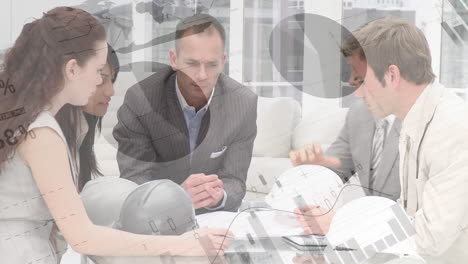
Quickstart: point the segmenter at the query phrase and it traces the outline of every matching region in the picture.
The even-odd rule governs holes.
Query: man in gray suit
[[[350,107],[345,123],[338,137],[324,155],[318,142],[307,146],[303,149],[290,152],[290,159],[295,166],[305,164],[314,164],[328,167],[333,170],[346,182],[352,175],[357,174],[366,194],[381,196],[395,200],[400,197],[399,164],[398,143],[401,121],[393,116],[384,116],[378,107],[361,99]],[[350,44],[350,38],[342,46],[342,52],[347,59],[352,68],[349,84],[359,88],[366,73],[367,65],[364,54],[361,48]],[[361,97],[358,93],[354,95]]]
[[[224,53],[225,35],[224,29],[216,19],[209,15],[197,14],[182,21],[177,25],[176,32],[175,50],[170,51],[171,66],[163,69],[133,86],[127,91],[124,102],[118,112],[118,124],[114,129],[113,134],[118,143],[117,159],[122,177],[140,184],[157,179],[169,179],[181,185],[191,197],[198,214],[216,210],[237,211],[245,194],[245,181],[252,154],[253,142],[256,135],[257,96],[237,82],[222,73],[226,57]]]
[[[290,152],[290,159],[294,165],[312,164],[325,166],[335,171],[345,183],[356,172],[362,186],[367,195],[377,195],[395,200],[399,198],[401,190],[399,176],[399,157],[398,146],[401,121],[393,115],[388,116],[374,101],[364,97],[363,92],[355,92],[356,96],[363,99],[350,108],[346,118],[345,124],[336,140],[324,154],[319,143],[310,144],[303,149]],[[318,207],[314,205],[307,205],[296,209],[297,219],[306,234],[325,235],[328,231],[336,211]],[[355,43],[353,36],[346,38],[341,50],[352,68],[349,84],[358,87],[363,83],[367,69],[367,63],[363,49]]]

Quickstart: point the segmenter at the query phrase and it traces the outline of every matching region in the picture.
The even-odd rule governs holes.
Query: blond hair
[[[347,57],[357,53],[362,59],[366,60],[368,64],[373,70],[378,80],[384,84],[384,75],[387,71],[390,65],[396,65],[399,69],[401,74],[404,79],[417,85],[433,82],[435,77],[431,65],[431,57],[429,47],[426,39],[422,31],[415,26],[401,19],[395,18],[387,17],[372,21],[356,30],[346,38],[341,49],[342,54]]]

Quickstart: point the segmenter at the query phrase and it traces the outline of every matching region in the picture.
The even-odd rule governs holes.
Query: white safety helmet
[[[114,228],[133,233],[151,235],[179,235],[198,227],[195,217],[195,212],[191,198],[181,186],[169,180],[155,180],[143,184],[139,186],[130,193],[122,206],[120,217]]]
[[[137,184],[129,180],[113,176],[106,176],[104,177],[99,177],[88,182],[84,187],[80,195],[89,218],[94,224],[103,226],[112,227],[119,218],[122,206],[126,198],[132,191],[138,187]]]

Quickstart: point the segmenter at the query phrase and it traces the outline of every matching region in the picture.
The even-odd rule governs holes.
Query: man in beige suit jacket
[[[355,31],[346,41],[362,47],[362,52],[367,62],[367,70],[365,77],[356,94],[363,98],[373,113],[379,115],[393,114],[402,121],[399,146],[400,158],[400,174],[401,190],[400,203],[410,217],[416,232],[415,239],[418,252],[428,263],[458,264],[468,262],[468,120],[468,107],[466,102],[434,81],[435,77],[431,67],[431,56],[427,41],[421,30],[403,20],[385,18],[374,21]],[[310,217],[301,216],[301,222],[310,223],[314,220],[318,225],[310,225],[319,231],[324,228],[320,226],[323,221]]]
[[[468,110],[466,102],[434,81],[435,77],[431,68],[431,57],[427,42],[422,31],[406,22],[395,19],[380,19],[370,23],[352,34],[363,48],[368,62],[366,77],[363,84],[358,91],[369,104],[374,105],[376,110],[389,114],[394,114],[403,121],[401,130],[399,147],[400,155],[401,204],[411,218],[416,232],[415,240],[418,251],[428,263],[466,263],[468,259],[468,182]]]

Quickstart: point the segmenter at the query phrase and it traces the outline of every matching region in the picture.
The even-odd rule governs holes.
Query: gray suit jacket
[[[375,128],[375,122],[371,113],[363,101],[362,100],[350,107],[345,123],[338,137],[326,152],[327,155],[336,157],[341,160],[342,167],[334,170],[342,179],[345,183],[354,173],[357,173],[367,195],[376,195],[381,196],[395,200],[399,198],[401,189],[399,175],[399,156],[398,149],[399,135],[401,127],[401,121],[396,118],[386,138],[379,169],[373,186],[370,186],[370,167],[372,151],[372,145]]]
[[[189,135],[184,116],[176,94],[175,81],[176,73],[169,67],[163,69],[138,83],[127,91],[123,104],[118,111],[118,123],[114,129],[113,134],[118,143],[118,152],[117,156],[121,177],[131,180],[139,184],[156,179],[169,179],[180,185],[193,173],[217,174],[223,182],[227,197],[226,203],[223,210],[236,211],[240,205],[246,190],[245,184],[247,172],[251,159],[254,141],[256,133],[257,96],[252,92],[234,80],[223,74],[219,76],[212,100],[202,121],[195,150],[190,154]],[[206,209],[199,209],[196,213],[205,213]]]

